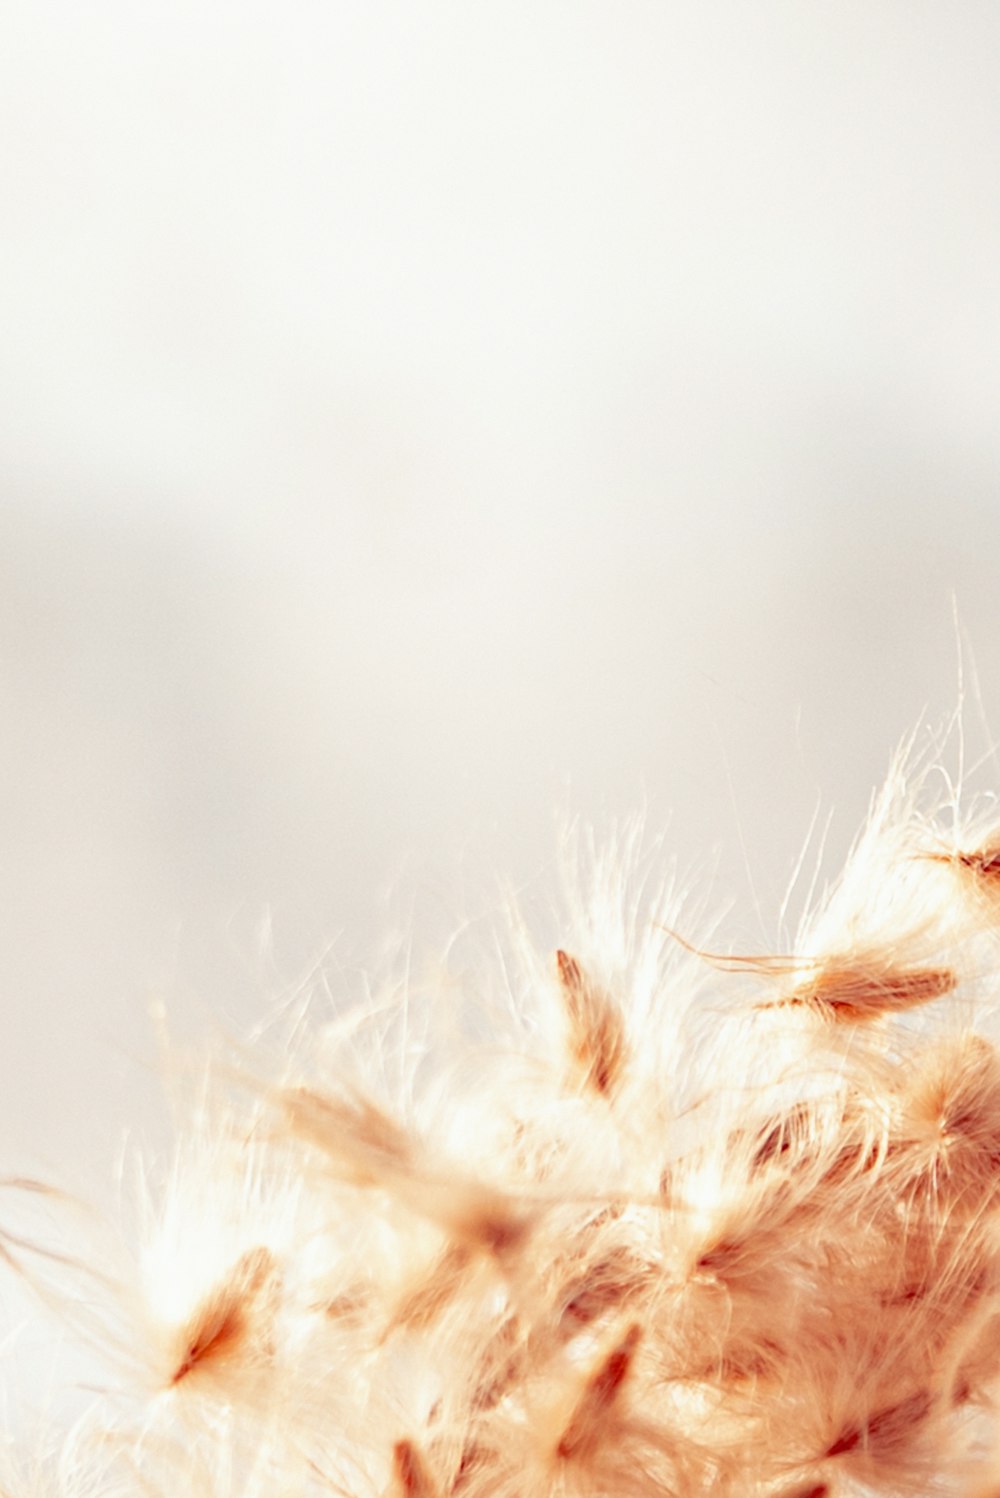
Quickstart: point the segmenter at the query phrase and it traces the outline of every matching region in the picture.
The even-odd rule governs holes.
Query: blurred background
[[[1000,191],[1000,13],[993,1],[853,0],[813,7],[796,0],[502,0],[297,0],[282,7],[253,0],[9,0],[0,62],[0,1164],[109,1196],[122,1139],[163,1128],[152,1005],[183,1035],[244,1030],[311,973],[336,966],[347,986],[397,928],[426,951],[507,887],[546,885],[565,816],[603,825],[636,809],[744,941],[774,941],[776,910],[813,818],[833,815],[824,858],[834,872],[901,737],[956,710],[963,660],[966,727],[978,753],[988,751],[1000,693]]]

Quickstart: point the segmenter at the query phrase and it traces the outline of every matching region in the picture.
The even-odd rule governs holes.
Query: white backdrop
[[[112,1195],[112,1162],[126,1132],[161,1129],[150,1003],[162,1002],[181,1034],[251,1023],[326,951],[344,984],[399,924],[421,951],[490,898],[494,878],[545,885],[561,813],[603,822],[637,808],[754,946],[775,938],[774,912],[816,806],[835,808],[827,855],[835,868],[901,735],[954,709],[959,685],[956,614],[966,635],[966,717],[983,749],[1000,695],[1000,423],[996,422],[1000,347],[1000,13],[994,3],[604,0],[234,2],[10,0],[0,52],[0,949],[2,1165]]]

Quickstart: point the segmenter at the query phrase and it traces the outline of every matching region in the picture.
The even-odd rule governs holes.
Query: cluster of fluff
[[[559,949],[535,956],[516,935],[497,956],[495,980],[454,973],[424,990],[412,981],[322,1023],[312,1015],[269,1075],[262,1048],[249,1046],[211,1073],[170,1172],[143,1185],[139,1232],[123,1268],[66,1269],[76,1316],[109,1351],[107,1381],[49,1468],[0,1482],[3,1498],[323,1498],[826,1498],[886,1494],[1000,1496],[1000,1052],[990,1035],[1000,990],[1000,848],[984,825],[937,826],[895,777],[840,877],[779,954],[723,953],[678,901],[644,883],[627,848],[590,858]],[[45,1277],[52,1298],[60,1260]]]

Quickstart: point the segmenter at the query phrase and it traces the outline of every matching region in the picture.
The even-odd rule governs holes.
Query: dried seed
[[[626,1058],[625,1032],[621,1013],[611,999],[586,976],[578,960],[559,949],[556,954],[558,975],[571,1028],[571,1048],[574,1059],[580,1067],[587,1085],[602,1096],[610,1097],[619,1082]]]
[[[980,850],[958,851],[947,853],[930,853],[922,855],[930,861],[950,864],[968,872],[985,883],[1000,879],[1000,847],[988,847]]]
[[[407,1133],[377,1105],[362,1097],[326,1097],[308,1088],[287,1089],[281,1096],[281,1102],[292,1130],[298,1137],[317,1146],[357,1184],[378,1184],[411,1171],[413,1162],[413,1144]]]
[[[396,1488],[400,1498],[437,1498],[437,1488],[431,1477],[423,1456],[415,1444],[407,1439],[395,1442],[393,1449],[393,1470]]]
[[[763,1007],[805,1005],[837,1021],[862,1022],[887,1013],[902,1012],[937,999],[955,988],[958,980],[953,969],[946,967],[932,967],[924,969],[880,968],[857,964],[846,963],[842,965],[829,964],[784,999]]]
[[[932,1406],[931,1396],[925,1391],[918,1391],[895,1404],[878,1411],[865,1421],[848,1427],[828,1448],[825,1455],[831,1457],[851,1453],[861,1448],[876,1455],[891,1451],[902,1442],[908,1442],[925,1420]]]
[[[605,1435],[609,1417],[618,1401],[642,1334],[639,1324],[633,1324],[593,1372],[557,1446],[558,1455],[566,1460],[585,1456]]]
[[[430,1270],[410,1293],[404,1297],[391,1318],[391,1329],[422,1330],[430,1326],[457,1293],[469,1262],[470,1252],[463,1244],[452,1244],[444,1251]]]
[[[277,1268],[273,1255],[266,1248],[258,1247],[247,1252],[234,1266],[226,1282],[215,1289],[197,1309],[189,1324],[183,1344],[185,1349],[168,1382],[175,1386],[197,1369],[213,1366],[240,1354],[247,1344],[255,1310],[265,1290],[274,1284]]]
[[[783,954],[716,954],[695,948],[668,928],[664,928],[682,947],[724,971],[752,973],[769,978],[805,976],[791,992],[778,999],[761,1003],[754,1007],[763,1010],[803,1005],[826,1017],[839,1021],[862,1022],[886,1013],[906,1011],[942,996],[957,987],[957,974],[949,967],[909,968],[893,966],[878,952],[866,957],[856,954],[843,958],[812,958]]]

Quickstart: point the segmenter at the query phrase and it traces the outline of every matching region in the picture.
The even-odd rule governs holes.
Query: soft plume
[[[289,1046],[249,1042],[212,1067],[169,1173],[143,1177],[137,1239],[118,1246],[115,1272],[87,1279],[88,1317],[73,1316],[87,1272],[75,1256],[34,1261],[20,1239],[0,1237],[0,1252],[87,1331],[108,1368],[101,1396],[63,1439],[50,1467],[10,1476],[2,1496],[243,1498],[701,1498],[833,1498],[867,1494],[993,1498],[1000,1492],[1000,1055],[995,1041],[1000,978],[1000,859],[996,826],[926,805],[928,778],[896,768],[840,878],[775,953],[733,951],[690,902],[652,879],[634,831],[598,854],[577,839],[563,928],[550,953],[533,950],[521,922],[460,981],[400,985],[393,995],[288,1026]]]

